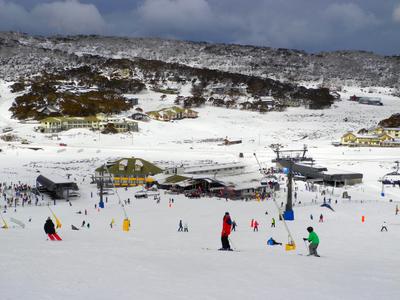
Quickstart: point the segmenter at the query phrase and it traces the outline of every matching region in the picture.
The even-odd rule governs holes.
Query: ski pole
[[[308,246],[305,240],[303,240],[304,243],[307,250],[308,250]]]
[[[233,248],[236,249],[237,249],[235,245],[229,237],[228,238],[228,242],[229,241],[231,245],[232,243]]]

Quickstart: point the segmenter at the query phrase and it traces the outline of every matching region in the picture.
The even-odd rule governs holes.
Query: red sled
[[[57,233],[53,233],[55,234],[48,234],[48,237],[51,239],[49,240],[56,241],[54,240],[60,241],[62,240]]]
[[[54,235],[53,233],[53,237],[58,241],[61,241],[62,240],[60,236],[56,233]]]

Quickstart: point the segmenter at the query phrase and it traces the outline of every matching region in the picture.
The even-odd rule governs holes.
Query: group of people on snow
[[[178,232],[189,232],[188,227],[188,223],[186,222],[183,224],[182,220],[180,220],[178,226]]]

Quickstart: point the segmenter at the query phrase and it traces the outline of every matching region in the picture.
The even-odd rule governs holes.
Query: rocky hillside
[[[59,37],[45,38],[13,33],[1,33],[0,40],[2,47],[7,46],[9,52],[26,45],[28,50],[34,48],[43,53],[48,53],[46,49],[52,51],[52,56],[67,53],[71,55],[76,54],[80,56],[84,54],[97,55],[112,58],[125,58],[129,59],[140,58],[180,64],[200,68],[216,69],[229,72],[293,82],[318,81],[327,85],[356,84],[363,86],[372,86],[399,87],[400,57],[396,56],[382,56],[370,52],[356,51],[340,51],[311,54],[302,51],[249,46],[200,43],[173,40],[85,36]],[[3,58],[4,49],[1,52]]]
[[[2,33],[0,37],[0,78],[13,81],[18,81],[15,90],[30,89],[29,85],[36,82],[37,75],[44,73],[57,76],[55,78],[44,76],[58,85],[57,81],[61,80],[65,82],[72,81],[79,84],[81,88],[94,86],[99,89],[106,89],[111,92],[122,93],[140,91],[144,85],[153,89],[177,82],[186,82],[192,84],[192,89],[201,92],[213,85],[218,84],[232,88],[226,92],[232,94],[240,87],[245,87],[245,91],[240,95],[254,97],[264,96],[270,93],[285,105],[291,102],[296,102],[300,105],[306,105],[311,108],[320,108],[329,107],[334,100],[327,89],[322,88],[314,89],[308,89],[290,82],[283,82],[266,77],[191,66],[183,63],[167,62],[161,60],[145,59],[134,56],[123,58],[111,50],[113,38],[84,37],[62,38],[50,38],[34,37],[12,33]],[[130,42],[139,40],[127,40],[127,44],[122,42],[126,39],[115,39],[123,44],[116,43],[122,50],[129,51]],[[128,80],[114,79],[110,80],[115,73],[127,73]],[[92,39],[98,42],[97,50],[93,49]],[[42,101],[50,95],[43,94],[38,101]],[[64,41],[76,41],[80,44],[72,43],[68,44]],[[95,70],[95,72],[81,72],[82,70]],[[93,51],[84,51],[85,47]],[[79,47],[73,51],[71,47]],[[158,48],[155,44],[153,51]]]
[[[303,51],[250,46],[200,43],[173,40],[87,36],[56,37],[46,38],[14,33],[0,33],[0,54],[2,66],[5,60],[16,54],[14,61],[18,63],[37,54],[44,57],[44,62],[57,57],[59,62],[63,63],[68,58],[67,54],[81,56],[85,54],[95,55],[112,58],[125,58],[130,59],[141,58],[149,60],[156,60],[201,68],[215,69],[229,72],[293,82],[318,81],[327,85],[356,84],[363,86],[372,86],[399,87],[400,57],[396,56],[382,56],[368,52],[356,51],[346,51],[324,52],[316,54],[310,54]],[[12,76],[12,73],[5,74],[3,69],[1,76]],[[7,66],[11,68],[17,68],[17,66]],[[35,48],[35,54],[30,53]]]
[[[390,116],[390,117],[381,121],[380,121],[378,125],[382,127],[396,128],[400,127],[400,113],[397,113]]]

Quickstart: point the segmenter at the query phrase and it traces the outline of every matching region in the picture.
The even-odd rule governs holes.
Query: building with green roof
[[[102,182],[106,185],[110,186],[123,187],[128,187],[148,184],[152,184],[155,181],[153,177],[155,175],[163,172],[163,170],[155,165],[143,159],[139,158],[131,157],[133,158],[123,158],[99,167],[95,171],[95,175],[94,179],[98,186]]]

